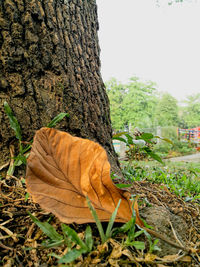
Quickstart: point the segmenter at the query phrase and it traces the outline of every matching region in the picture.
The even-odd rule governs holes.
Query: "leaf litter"
[[[158,226],[159,210],[162,214],[164,209],[171,214],[171,225],[169,221],[169,225],[168,229],[171,234],[170,238],[174,238],[175,242],[180,242],[185,246],[195,248],[193,253],[189,255],[185,252],[178,251],[173,254],[161,255],[154,253],[148,253],[148,250],[141,251],[131,247],[126,247],[122,244],[126,236],[122,234],[114,238],[110,238],[106,243],[102,244],[95,224],[90,223],[93,230],[94,245],[93,249],[90,253],[82,255],[73,263],[65,266],[165,266],[198,266],[200,262],[199,251],[200,241],[200,223],[199,206],[198,202],[185,202],[179,197],[172,193],[163,185],[158,185],[143,181],[137,182],[127,190],[133,195],[139,195],[141,202],[139,201],[140,213],[146,221],[153,224],[153,221],[147,221],[156,213],[152,213],[148,218],[149,204],[158,211],[158,216],[155,223],[155,229],[163,233],[162,225]],[[51,253],[62,255],[67,252],[67,248],[63,246],[54,248],[44,249],[41,244],[47,238],[31,219],[27,212],[29,212],[44,222],[49,221],[60,234],[61,230],[60,221],[50,213],[42,210],[38,204],[33,203],[31,197],[27,198],[27,193],[25,183],[25,173],[22,167],[15,176],[6,177],[6,174],[2,170],[0,184],[0,207],[1,211],[0,216],[0,262],[2,266],[57,266],[57,258],[48,255]],[[84,236],[85,225],[72,223],[71,227],[81,236]],[[177,216],[181,218],[182,222],[182,231],[184,235],[180,237],[180,232],[173,220],[173,216]],[[146,237],[142,235],[137,239],[142,241],[147,242]],[[164,229],[166,236],[168,233]],[[149,201],[141,201],[145,199]]]
[[[44,249],[41,246],[42,241],[46,240],[46,236],[44,236],[41,230],[31,220],[27,212],[29,211],[42,221],[46,221],[51,219],[51,223],[59,233],[60,229],[60,223],[58,219],[51,214],[42,210],[39,205],[32,202],[31,198],[25,201],[26,189],[22,175],[17,178],[13,176],[8,180],[1,178],[1,188],[0,201],[1,205],[0,222],[0,255],[2,267],[10,262],[11,266],[38,266],[42,264],[45,266],[57,266],[57,258],[47,256],[51,253],[55,253],[61,255],[65,253],[66,247],[60,247],[56,248]],[[161,264],[164,266],[198,266],[199,260],[199,255],[193,254],[193,256],[181,254],[167,255],[161,257],[143,252],[132,247],[124,247],[122,242],[125,237],[119,235],[114,239],[110,239],[106,244],[102,245],[97,229],[95,224],[91,224],[93,231],[93,237],[95,241],[93,251],[87,255],[82,256],[75,262],[76,266],[134,266],[149,266]],[[153,185],[149,183],[135,182],[133,193],[137,193],[142,197],[147,197],[152,206],[156,206],[161,204],[173,211],[180,211],[179,215],[184,219],[187,227],[183,230],[186,236],[186,241],[188,246],[199,246],[198,242],[200,239],[199,207],[193,203],[186,203],[172,193],[166,191],[161,196],[162,188],[157,185]],[[85,229],[85,225],[80,225],[75,224],[71,225],[77,233],[82,233]],[[146,209],[146,204],[143,203],[139,206],[143,209]],[[153,192],[155,197],[151,197]],[[144,239],[144,237],[140,237],[140,240]]]

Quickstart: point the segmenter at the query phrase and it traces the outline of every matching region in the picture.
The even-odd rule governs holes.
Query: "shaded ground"
[[[197,154],[188,155],[186,156],[176,157],[168,159],[169,160],[175,162],[181,162],[179,161],[184,162],[199,162],[200,164],[200,153],[195,153]]]
[[[31,220],[27,212],[29,211],[42,221],[46,221],[51,217],[51,223],[60,232],[60,222],[52,215],[41,210],[38,205],[32,203],[31,198],[27,198],[24,180],[24,175],[19,174],[18,177],[1,178],[0,209],[0,265],[5,267],[12,266],[57,266],[57,259],[48,255],[51,251],[60,255],[66,252],[66,248],[62,247],[47,250],[42,248],[41,243],[46,238],[41,231]],[[147,182],[134,182],[134,185],[129,189],[132,194],[140,197],[138,201],[142,217],[150,224],[155,226],[155,230],[175,243],[179,243],[185,247],[192,248],[198,248],[200,239],[200,211],[198,202],[185,202],[180,198],[173,194],[163,185],[158,185]],[[122,242],[125,236],[117,236],[102,247],[100,240],[95,224],[92,224],[94,243],[94,248],[92,252],[81,257],[74,263],[66,266],[160,266],[199,266],[200,262],[200,257],[197,251],[189,256],[187,252],[181,251],[168,244],[162,240],[158,245],[162,250],[158,254],[160,258],[154,255],[148,253],[148,243],[144,236],[140,236],[139,240],[144,240],[147,245],[146,251],[137,250],[133,247],[123,247]],[[73,224],[72,227],[82,236],[87,225],[77,225]]]

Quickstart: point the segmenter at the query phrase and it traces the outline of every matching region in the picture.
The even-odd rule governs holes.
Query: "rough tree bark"
[[[61,112],[67,112],[70,116],[59,125],[60,128],[74,135],[96,141],[107,150],[110,162],[114,169],[118,168],[118,162],[113,148],[111,136],[112,134],[110,118],[109,102],[101,76],[100,71],[99,47],[97,34],[98,28],[97,10],[96,1],[92,0],[5,0],[0,2],[0,126],[0,164],[4,163],[8,156],[8,148],[10,143],[14,138],[14,133],[11,129],[2,105],[5,100],[9,103],[22,128],[24,140],[30,139],[36,130],[46,125],[55,116]]]

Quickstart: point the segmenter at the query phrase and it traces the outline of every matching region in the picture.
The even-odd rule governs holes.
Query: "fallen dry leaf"
[[[183,257],[179,260],[182,262],[191,262],[192,260],[191,256],[187,255]]]
[[[134,259],[139,262],[154,263],[154,262],[156,259],[160,259],[158,256],[150,253],[146,253],[148,254],[145,254],[145,258],[141,257],[143,258],[137,257]]]
[[[110,265],[110,266],[115,267],[120,267],[119,263],[118,265],[119,260],[115,259],[109,259],[108,261]]]
[[[162,258],[162,259],[166,261],[166,260],[169,261],[175,261],[173,260],[178,259],[176,258],[180,256],[176,254],[174,255],[167,255]]]
[[[112,247],[112,251],[109,257],[111,259],[118,259],[122,256],[123,246],[119,243],[116,241],[112,239],[109,240],[112,245],[113,249]]]
[[[105,243],[98,245],[97,248],[98,252],[102,253],[107,252],[109,248],[108,249],[108,244],[106,241]]]
[[[129,251],[131,250],[125,249],[121,252],[123,252],[123,255],[127,256],[129,259],[129,260],[133,261],[136,259],[132,256],[134,255]]]
[[[82,223],[95,222],[87,205],[86,196],[90,199],[101,221],[109,221],[111,215],[118,203],[121,198],[121,202],[116,219],[117,222],[125,222],[130,220],[132,212],[131,210],[132,202],[129,200],[130,194],[124,190],[117,188],[113,183],[110,177],[110,165],[108,161],[106,151],[98,144],[89,140],[71,136],[70,134],[51,128],[41,128],[35,135],[31,152],[28,160],[26,178],[27,190],[32,195],[33,201],[39,203],[42,208],[55,214],[62,222],[69,223]],[[137,200],[134,206],[137,216],[136,223],[142,226],[144,226],[138,215]]]

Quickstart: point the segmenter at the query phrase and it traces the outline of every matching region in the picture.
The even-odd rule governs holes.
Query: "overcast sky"
[[[167,5],[165,0],[160,0],[161,6],[156,5],[156,0],[97,0],[99,23],[100,25],[99,36],[101,51],[101,61],[102,65],[101,70],[104,81],[114,76],[117,80],[124,82],[134,75],[139,77],[144,80],[151,80],[157,83],[159,90],[168,92],[179,100],[183,100],[188,95],[196,93],[200,93],[200,0],[190,0],[180,4]]]

